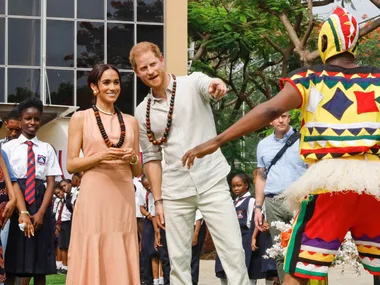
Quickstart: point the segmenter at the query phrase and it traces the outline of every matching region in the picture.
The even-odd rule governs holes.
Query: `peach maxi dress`
[[[67,285],[114,285],[118,284],[129,285],[140,285],[139,268],[139,258],[135,209],[135,195],[130,164],[120,161],[111,161],[99,165],[85,172],[82,179],[79,196],[74,209],[69,255],[69,269],[66,282]],[[107,147],[98,128],[93,109],[84,110],[83,149],[84,156],[90,156],[98,152],[107,151]],[[120,126],[116,115],[107,115],[100,113],[105,130],[111,140],[115,143],[120,139]],[[123,115],[126,128],[126,137],[122,148],[133,148],[134,134],[130,123],[131,119]]]

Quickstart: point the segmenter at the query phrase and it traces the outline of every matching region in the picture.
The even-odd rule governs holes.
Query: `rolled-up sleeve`
[[[214,99],[210,93],[209,92],[209,87],[213,78],[211,78],[204,74],[200,72],[195,72],[190,75],[191,80],[194,85],[197,92],[199,94],[207,101],[209,102],[212,99]]]
[[[147,131],[145,121],[145,113],[143,117],[142,114],[141,115],[138,108],[136,111],[136,115],[135,116],[138,122],[140,139],[140,145],[143,156],[143,164],[144,164],[150,161],[161,161],[162,159],[162,149],[161,147],[157,145],[153,145],[149,140],[148,136],[147,135]]]

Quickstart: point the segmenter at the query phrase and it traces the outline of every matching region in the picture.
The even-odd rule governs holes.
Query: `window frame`
[[[4,68],[4,84],[3,88],[4,94],[4,103],[8,103],[8,68],[31,69],[40,69],[40,85],[39,83],[40,98],[45,105],[55,105],[48,101],[51,94],[47,85],[48,83],[47,70],[68,70],[73,71],[73,98],[74,106],[77,106],[77,85],[78,71],[90,71],[92,68],[77,67],[78,51],[77,41],[78,37],[78,22],[96,22],[104,24],[104,51],[103,55],[104,63],[108,63],[108,51],[107,46],[108,36],[107,32],[108,24],[126,24],[133,25],[133,44],[137,44],[137,36],[138,25],[153,25],[162,26],[163,32],[162,37],[163,46],[162,51],[165,55],[166,47],[165,27],[166,23],[166,1],[162,0],[163,4],[163,22],[138,22],[137,7],[139,0],[133,0],[134,9],[133,13],[134,21],[114,20],[116,19],[108,20],[107,13],[109,0],[103,0],[104,10],[103,19],[89,19],[77,18],[78,12],[78,0],[74,0],[74,18],[56,17],[47,17],[47,0],[40,0],[41,16],[8,15],[9,0],[5,0],[5,15],[1,14],[0,18],[4,18],[4,26],[5,30],[4,35],[4,64],[0,64],[0,68]],[[9,33],[9,19],[18,19],[16,18],[29,19],[37,19],[41,21],[40,30],[40,66],[16,65],[9,65],[9,43],[8,39]],[[73,67],[61,66],[47,66],[46,58],[47,54],[47,24],[48,20],[57,20],[74,22],[74,29],[73,33],[74,39],[74,60]],[[133,113],[135,112],[137,101],[137,78],[135,74],[133,76],[133,100],[134,104]],[[133,69],[129,68],[120,68],[119,71],[123,73],[134,73]]]

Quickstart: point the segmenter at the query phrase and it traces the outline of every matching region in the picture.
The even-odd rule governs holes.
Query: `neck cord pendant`
[[[173,73],[172,75],[173,81],[173,85],[171,94],[170,105],[167,117],[167,123],[164,134],[163,135],[161,139],[156,139],[154,134],[151,129],[150,115],[151,99],[152,98],[148,98],[147,102],[146,113],[146,123],[147,133],[149,140],[149,141],[153,143],[153,145],[160,145],[165,142],[167,142],[171,126],[173,113],[174,109],[174,103],[176,92],[176,77]]]
[[[123,144],[125,139],[126,131],[125,125],[123,119],[122,114],[118,108],[116,106],[115,109],[119,122],[121,131],[120,138],[116,145],[110,140],[105,130],[101,120],[98,108],[96,105],[93,105],[92,108],[94,112],[98,126],[104,141],[108,147],[120,148]]]

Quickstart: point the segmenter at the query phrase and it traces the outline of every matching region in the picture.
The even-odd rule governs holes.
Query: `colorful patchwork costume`
[[[364,268],[374,275],[380,275],[380,121],[380,69],[368,67],[345,68],[338,66],[320,64],[315,66],[302,68],[290,74],[288,78],[282,79],[282,84],[288,82],[298,90],[302,100],[300,108],[303,118],[301,130],[300,153],[303,159],[311,165],[308,171],[287,189],[284,194],[289,201],[302,201],[300,210],[295,221],[285,260],[285,272],[297,277],[316,279],[324,279],[347,232],[350,231],[356,243]],[[319,37],[319,50],[323,62],[335,55],[346,52],[356,55],[359,30],[356,20],[339,6],[323,25]],[[327,41],[327,50],[322,50],[322,40]]]

